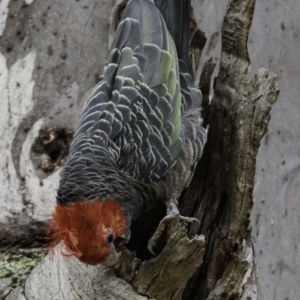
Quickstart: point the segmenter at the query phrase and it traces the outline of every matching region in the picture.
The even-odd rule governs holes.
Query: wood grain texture
[[[167,242],[160,254],[148,261],[136,260],[132,254],[127,254],[121,259],[117,268],[118,274],[132,284],[133,288],[139,293],[157,299],[180,299],[185,288],[187,282],[196,271],[202,263],[203,254],[205,241],[203,236],[196,236],[190,240],[187,236],[187,231],[186,226],[178,215],[171,223],[167,235]]]
[[[131,286],[121,279],[115,276],[113,270],[100,265],[95,267],[86,265],[80,262],[75,257],[68,257],[61,254],[62,249],[59,245],[55,250],[55,254],[46,256],[41,263],[37,265],[27,279],[25,285],[11,293],[6,299],[9,300],[38,300],[42,299],[46,300],[61,299],[92,299],[115,300],[115,299],[126,300],[130,299],[135,300],[144,300],[149,298],[143,297],[134,292]]]
[[[250,74],[250,62],[247,47],[248,36],[254,9],[255,1],[232,1],[228,2],[222,30],[222,52],[219,73],[215,83],[214,93],[206,120],[210,127],[208,141],[202,158],[199,163],[189,190],[186,194],[181,204],[182,210],[184,214],[192,215],[200,219],[201,228],[194,231],[204,235],[207,241],[204,262],[186,289],[184,299],[240,299],[242,292],[242,285],[244,278],[252,273],[253,260],[247,261],[242,253],[252,251],[252,245],[245,241],[249,240],[249,231],[250,216],[253,204],[253,193],[256,158],[262,137],[266,133],[269,120],[271,107],[277,99],[279,93],[276,81],[276,75],[262,69],[253,79]],[[190,203],[194,199],[194,206]]]

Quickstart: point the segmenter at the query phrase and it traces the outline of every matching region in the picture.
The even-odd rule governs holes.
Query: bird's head
[[[99,200],[91,201],[92,200],[72,202],[66,205],[57,204],[53,216],[53,220],[48,229],[51,241],[52,248],[62,240],[65,247],[70,253],[78,258],[82,262],[93,265],[100,263],[107,265],[111,265],[115,263],[118,258],[114,243],[119,238],[123,238],[128,240],[130,236],[127,222],[123,211],[119,202],[109,199],[101,203]]]

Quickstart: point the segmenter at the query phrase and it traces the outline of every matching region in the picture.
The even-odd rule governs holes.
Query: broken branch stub
[[[202,263],[203,254],[205,241],[203,236],[196,236],[190,240],[187,236],[187,231],[185,223],[177,216],[171,222],[167,235],[167,242],[161,253],[154,258],[148,261],[141,261],[136,258],[129,252],[124,252],[122,257],[117,267],[117,272],[121,277],[130,282],[135,290],[140,294],[159,300],[180,299],[185,288],[187,282],[199,267]]]

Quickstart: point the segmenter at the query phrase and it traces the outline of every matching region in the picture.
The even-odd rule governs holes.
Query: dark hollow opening
[[[54,149],[49,152],[49,157],[50,157],[52,161],[56,161],[58,159],[60,152],[61,151],[57,148],[58,149]]]

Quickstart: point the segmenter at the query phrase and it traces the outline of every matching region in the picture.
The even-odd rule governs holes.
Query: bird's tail
[[[164,19],[168,29],[175,43],[178,56],[178,59],[181,59],[187,67],[189,65],[188,61],[189,53],[189,42],[190,14],[191,0],[154,0],[157,7],[160,11]]]

